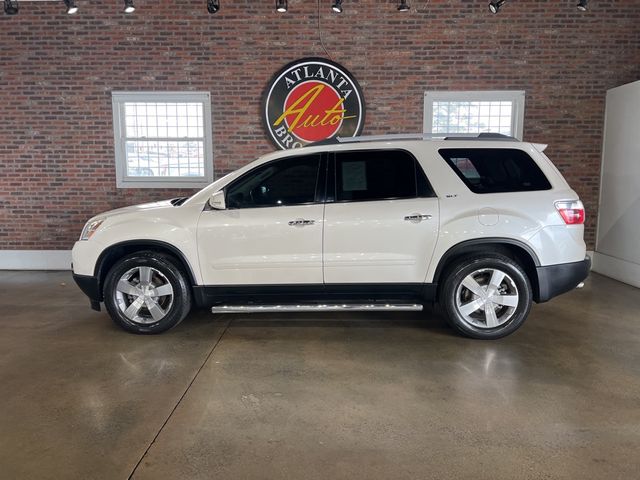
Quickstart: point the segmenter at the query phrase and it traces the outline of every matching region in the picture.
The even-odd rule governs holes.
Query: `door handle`
[[[300,219],[293,220],[288,222],[289,227],[290,226],[304,226],[311,225],[315,224],[315,220],[311,220],[305,219],[300,218]]]
[[[428,214],[422,214],[416,213],[404,217],[404,221],[409,221],[413,223],[419,223],[424,220],[428,220],[432,218],[432,215]]]

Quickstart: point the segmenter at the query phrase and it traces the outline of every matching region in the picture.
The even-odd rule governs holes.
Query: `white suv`
[[[544,302],[581,284],[591,268],[583,239],[584,208],[577,196],[543,152],[545,145],[525,143],[493,133],[472,138],[416,139],[405,137],[363,137],[269,154],[211,184],[193,196],[113,210],[90,219],[73,249],[73,277],[98,311],[103,301],[114,322],[135,333],[160,333],[180,323],[194,304],[216,312],[369,310],[421,310],[425,303],[438,301],[452,326],[464,335],[488,340],[508,335],[523,325],[533,302]]]

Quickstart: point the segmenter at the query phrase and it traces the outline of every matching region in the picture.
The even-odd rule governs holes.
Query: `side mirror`
[[[208,202],[211,208],[218,210],[225,210],[226,208],[225,196],[225,192],[221,190],[222,191],[218,191],[211,195]]]

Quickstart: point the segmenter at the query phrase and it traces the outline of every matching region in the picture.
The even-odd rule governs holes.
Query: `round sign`
[[[363,131],[365,110],[364,100],[360,86],[355,79],[345,68],[334,62],[319,58],[306,58],[288,64],[277,73],[268,84],[263,100],[263,120],[269,136],[277,147],[283,149],[297,148],[338,136],[342,137],[357,136]]]

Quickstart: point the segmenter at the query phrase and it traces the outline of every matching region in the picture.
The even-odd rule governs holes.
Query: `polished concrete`
[[[534,308],[526,325],[511,337],[491,342],[464,339],[453,334],[435,312],[393,313],[216,315],[198,311],[177,328],[161,336],[136,336],[118,330],[104,312],[93,312],[67,272],[0,272],[0,479],[355,479],[547,479],[632,479],[640,473],[640,290],[594,274],[583,289]]]

